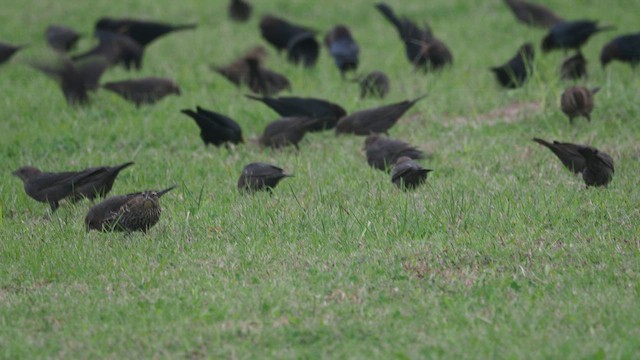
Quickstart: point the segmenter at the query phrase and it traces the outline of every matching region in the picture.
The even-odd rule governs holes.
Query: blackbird
[[[327,120],[324,122],[317,121],[313,126],[308,129],[310,132],[314,132],[334,128],[338,120],[342,117],[346,115],[346,111],[339,105],[325,100],[313,98],[289,97],[280,97],[276,98],[266,97],[258,97],[247,95],[249,99],[260,101],[269,107],[283,117],[302,117],[321,118]]]
[[[525,24],[537,27],[548,28],[564,20],[549,9],[541,5],[521,0],[504,0],[518,20]]]
[[[51,25],[46,28],[45,32],[45,36],[47,41],[52,48],[58,51],[65,52],[72,50],[75,46],[80,37],[80,34],[74,30],[70,28],[58,25]]]
[[[281,148],[290,145],[292,145],[299,149],[298,144],[302,139],[311,126],[313,126],[316,122],[323,121],[322,119],[311,118],[307,117],[286,117],[272,122],[268,124],[259,140],[260,145],[264,147]]]
[[[0,64],[1,64],[9,60],[17,51],[21,50],[25,46],[14,46],[0,42]]]
[[[326,34],[324,41],[335,63],[343,76],[346,71],[357,70],[359,59],[359,47],[348,28],[344,25],[337,25]]]
[[[379,170],[388,171],[393,164],[401,157],[408,157],[412,159],[422,159],[424,155],[422,151],[404,142],[383,137],[376,135],[370,135],[365,140],[365,144],[364,148],[366,152],[367,161],[369,165]]]
[[[261,46],[256,46],[241,57],[224,66],[218,66],[212,65],[211,69],[217,72],[236,85],[240,86],[243,84],[248,84],[249,74],[249,65],[246,59],[254,59],[257,63],[259,67],[266,57],[266,49]]]
[[[228,8],[228,12],[229,16],[233,21],[242,22],[246,22],[250,17],[252,9],[251,5],[247,2],[243,0],[231,0]]]
[[[141,45],[140,46],[145,47],[150,43],[156,39],[172,32],[191,29],[195,29],[197,25],[193,24],[174,25],[158,22],[146,21],[135,19],[130,19],[126,18],[118,19],[103,17],[97,21],[95,28],[96,32],[101,31],[106,31],[128,36]]]
[[[616,60],[629,63],[634,68],[640,64],[640,33],[633,34],[629,34],[620,36],[613,39],[602,48],[600,55],[600,61],[603,68],[612,61]]]
[[[138,107],[144,104],[152,104],[171,94],[181,95],[180,89],[174,80],[163,78],[149,77],[140,79],[106,83],[101,86],[105,89],[114,92],[123,98],[134,103]]]
[[[531,43],[527,43],[520,47],[516,55],[503,65],[489,69],[494,72],[498,81],[503,87],[512,89],[520,87],[524,84],[528,77],[533,71],[534,49],[533,45]]]
[[[319,56],[320,46],[315,38],[315,33],[311,33],[301,33],[291,38],[291,39],[287,45],[287,57],[288,61],[294,64],[301,64],[307,68],[315,65]]]
[[[319,45],[315,39],[315,31],[309,28],[290,23],[283,19],[270,15],[266,15],[261,18],[260,27],[262,37],[279,51],[286,50],[288,54],[288,60],[296,64],[301,62],[308,67],[315,65],[319,54]]]
[[[569,117],[570,123],[573,123],[573,119],[576,117],[583,116],[589,121],[591,120],[590,114],[593,109],[594,104],[593,95],[599,91],[600,87],[589,89],[583,86],[574,86],[565,90],[561,97],[561,110]]]
[[[424,168],[419,164],[411,159],[411,157],[403,156],[398,158],[391,173],[391,180],[396,186],[406,191],[407,190],[414,189],[426,182],[427,176],[429,172],[434,170]]]
[[[579,52],[571,57],[566,58],[563,62],[561,66],[561,78],[564,80],[575,80],[580,78],[587,77],[587,62],[583,55]]]
[[[418,101],[427,96],[425,95],[412,100],[406,100],[401,102],[374,108],[359,111],[341,118],[336,125],[336,134],[351,133],[357,135],[368,135],[378,133],[386,133],[398,121],[400,117],[414,105]]]
[[[261,66],[257,58],[248,58],[245,60],[248,65],[248,69],[247,84],[251,91],[257,94],[268,96],[272,95],[287,89],[291,89],[291,85],[288,79],[283,75],[274,71],[272,71]]]
[[[602,31],[611,29],[614,27],[608,26],[598,27],[597,22],[588,20],[577,20],[575,21],[563,21],[553,25],[547,35],[542,39],[542,48],[543,52],[548,52],[555,49],[574,49],[579,50],[593,34]]]
[[[142,61],[144,49],[135,41],[128,36],[104,31],[97,31],[96,34],[99,39],[99,44],[92,49],[84,53],[72,57],[73,61],[98,55],[105,57],[111,66],[118,64],[123,65],[125,69],[130,70],[135,68],[139,70],[142,66]]]
[[[243,142],[242,131],[238,123],[226,116],[197,106],[195,111],[188,109],[181,110],[181,112],[192,118],[196,123],[200,129],[200,136],[206,145],[212,144],[218,146],[229,143],[236,144]]]
[[[175,185],[166,189],[159,191],[147,191],[115,196],[109,198],[91,207],[85,218],[85,223],[87,231],[96,230],[104,232],[117,231],[124,231],[128,233],[136,231],[141,231],[145,233],[159,221],[162,210],[159,200],[164,194],[175,188]]]
[[[387,75],[380,71],[372,71],[366,75],[355,79],[356,82],[359,83],[361,92],[360,93],[360,98],[366,98],[370,97],[383,99],[388,93],[390,88],[390,84],[389,79]]]
[[[239,178],[237,185],[239,191],[244,192],[251,193],[264,190],[271,192],[283,178],[294,176],[289,174],[284,173],[283,169],[267,163],[256,162],[245,166]]]

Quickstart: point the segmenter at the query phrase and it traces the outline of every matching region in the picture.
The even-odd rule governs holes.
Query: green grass
[[[591,124],[579,119],[572,127],[558,108],[560,94],[570,84],[557,81],[561,53],[537,54],[535,77],[520,90],[501,91],[487,68],[505,62],[525,40],[538,44],[545,32],[517,24],[502,2],[428,1],[388,1],[399,13],[430,22],[436,34],[451,46],[456,63],[444,73],[413,75],[395,31],[367,1],[254,1],[257,16],[270,11],[323,31],[338,23],[349,23],[362,49],[361,70],[382,69],[394,78],[388,103],[430,93],[391,130],[391,136],[415,144],[433,156],[422,163],[435,170],[424,187],[407,194],[395,188],[387,175],[368,166],[361,150],[363,138],[324,133],[307,135],[299,150],[262,150],[252,143],[231,150],[203,147],[195,124],[178,110],[199,105],[230,115],[242,125],[246,137],[256,137],[276,115],[209,70],[208,63],[226,63],[260,40],[256,15],[246,26],[227,22],[224,1],[163,1],[58,2],[26,0],[2,4],[0,39],[12,43],[29,43],[30,47],[1,68],[0,177],[0,358],[478,358],[631,359],[640,354],[640,191],[638,186],[640,122],[639,73],[618,62],[602,72],[597,61],[600,48],[612,37],[637,30],[636,1],[544,2],[566,17],[598,19],[619,29],[593,37],[583,51],[590,62],[588,86],[601,86]],[[184,94],[138,110],[111,93],[97,92],[89,108],[68,108],[54,82],[21,63],[44,50],[43,30],[50,23],[67,24],[90,34],[95,19],[103,15],[142,17],[177,22],[199,22],[198,30],[169,36],[148,47],[142,72],[129,74],[118,68],[105,74],[104,82],[140,76],[172,76],[181,86]],[[30,200],[11,171],[27,163],[48,170],[76,169],[133,160],[137,163],[119,176],[111,194],[179,186],[161,200],[165,210],[159,223],[146,235],[86,233],[82,220],[91,203],[66,204],[50,216],[47,205]],[[378,105],[380,100],[358,100],[358,89],[342,80],[324,49],[316,68],[308,70],[291,66],[271,49],[267,64],[290,77],[296,95],[328,98],[352,111]],[[613,156],[617,173],[608,189],[585,189],[582,180],[567,171],[551,152],[529,140],[534,136],[595,145]],[[243,165],[255,161],[272,162],[295,174],[269,194],[241,195],[234,187]],[[515,102],[538,102],[540,109],[512,119],[481,116]],[[88,36],[79,43],[82,50],[93,45]]]

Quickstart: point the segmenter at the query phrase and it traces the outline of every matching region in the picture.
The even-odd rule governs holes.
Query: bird
[[[423,168],[421,165],[414,161],[410,157],[404,156],[400,156],[397,160],[391,174],[392,183],[398,187],[406,191],[407,190],[414,189],[426,182],[427,177],[429,172],[434,170]]]
[[[431,29],[427,24],[423,30],[406,17],[398,18],[390,7],[384,3],[379,3],[374,6],[383,14],[387,20],[393,24],[405,46],[405,52],[409,61],[416,69],[421,68],[424,70],[432,69],[437,70],[453,63],[453,55],[446,44],[434,36]]]
[[[597,21],[585,20],[577,20],[573,21],[563,21],[553,25],[547,35],[543,38],[541,46],[544,53],[557,49],[563,49],[567,50],[572,49],[579,50],[587,41],[592,35],[601,31],[613,29],[613,26],[606,26],[600,27],[597,25]]]
[[[53,212],[59,207],[59,202],[63,199],[69,198],[73,203],[85,198],[92,200],[98,197],[104,197],[111,189],[118,174],[125,168],[133,165],[133,162],[128,162],[117,166],[105,166],[88,168],[80,171],[56,172],[43,172],[37,168],[28,166],[22,167],[12,173],[23,181],[25,192],[36,201],[49,203]]]
[[[134,40],[128,36],[106,31],[97,31],[96,34],[100,43],[93,48],[84,53],[76,55],[71,58],[75,61],[97,55],[102,56],[109,61],[110,66],[121,64],[126,70],[137,69],[141,69],[144,51],[143,47]]]
[[[385,171],[388,171],[392,165],[396,163],[397,159],[401,157],[408,157],[412,159],[422,159],[424,155],[422,151],[404,142],[387,138],[377,135],[369,135],[365,140],[365,150],[368,164],[374,168]]]
[[[245,59],[248,66],[248,72],[246,80],[247,85],[252,92],[266,96],[272,95],[287,89],[291,89],[290,81],[285,76],[281,74],[263,67],[260,63],[258,59],[252,58]]]
[[[504,0],[518,20],[525,24],[537,27],[548,28],[564,20],[546,7],[541,5],[521,0]]]
[[[182,113],[192,118],[196,123],[200,129],[200,136],[206,145],[212,144],[218,147],[224,144],[227,145],[228,143],[237,144],[244,142],[241,128],[237,122],[230,118],[222,114],[211,111],[197,106],[195,111],[188,109],[181,110]]]
[[[0,42],[0,64],[2,64],[6,62],[17,52],[25,47],[26,46],[15,46]]]
[[[254,59],[257,63],[259,68],[267,56],[266,49],[262,46],[255,46],[248,51],[242,56],[226,65],[222,66],[210,65],[211,69],[218,73],[237,86],[241,86],[243,84],[248,84],[249,72],[250,68],[247,59]]]
[[[145,47],[156,39],[172,32],[184,30],[194,29],[198,26],[195,24],[189,24],[173,25],[160,22],[147,21],[135,19],[124,18],[118,19],[106,17],[102,17],[96,22],[95,27],[96,32],[101,31],[106,31],[128,36],[137,42],[140,46]]]
[[[532,43],[526,43],[520,47],[516,55],[503,65],[491,68],[489,69],[495,73],[497,79],[501,86],[512,89],[520,87],[524,84],[528,77],[533,72],[534,48]]]
[[[284,169],[271,164],[259,162],[256,162],[246,165],[243,169],[238,181],[237,186],[238,190],[242,192],[251,193],[258,191],[266,191],[271,192],[283,178],[292,176],[294,175],[284,173]]]
[[[305,33],[301,33],[291,38],[287,45],[287,57],[288,61],[294,64],[302,64],[305,68],[313,67],[316,63],[319,56],[320,46],[315,38],[315,33],[307,32]]]
[[[269,147],[277,149],[290,145],[292,145],[299,149],[298,144],[312,125],[323,119],[317,119],[306,117],[285,117],[268,124],[265,128],[263,133],[258,140],[259,144],[264,147]]]
[[[337,25],[326,34],[324,42],[334,60],[335,63],[343,76],[345,72],[357,69],[359,61],[359,54],[360,50],[348,27],[344,25]]]
[[[68,27],[57,25],[51,25],[46,28],[45,32],[45,36],[47,41],[52,48],[58,51],[67,52],[73,49],[81,36],[77,31]]]
[[[320,118],[327,120],[323,122],[318,121],[307,131],[314,132],[334,128],[338,120],[342,117],[346,115],[346,111],[339,105],[325,100],[314,98],[290,97],[279,97],[275,98],[266,96],[262,97],[247,95],[246,97],[250,99],[262,102],[283,117],[308,117],[317,119]]]
[[[291,23],[286,20],[267,14],[262,17],[259,25],[262,37],[279,51],[286,50],[288,60],[295,64],[301,63],[306,67],[311,67],[315,64],[319,55],[319,45],[315,39],[315,31],[309,28]]]
[[[66,57],[62,56],[52,60],[37,60],[29,62],[30,66],[48,75],[58,83],[68,104],[73,106],[78,105],[87,105],[89,102],[88,91],[92,91],[97,89],[99,85],[99,80],[109,65],[108,61],[102,56],[94,56],[74,62]]]
[[[561,74],[561,79],[566,80],[574,80],[582,78],[587,76],[587,62],[583,54],[579,52],[574,55],[565,59],[562,64],[560,72]]]
[[[614,166],[612,158],[607,154],[591,146],[568,143],[563,143],[556,141],[550,143],[539,138],[533,138],[534,141],[550,149],[561,161],[565,167],[574,173],[582,175],[584,181],[587,186],[606,186],[612,179],[614,172]]]
[[[175,188],[175,185],[166,189],[158,191],[146,191],[114,196],[106,199],[90,208],[85,218],[86,231],[95,230],[104,232],[119,231],[123,231],[129,233],[136,231],[141,231],[145,233],[159,221],[162,210],[159,200],[163,195]]]
[[[357,135],[368,135],[378,133],[385,133],[398,121],[400,117],[414,105],[418,101],[427,95],[423,95],[413,100],[406,100],[401,102],[363,110],[356,112],[341,118],[336,125],[335,129],[336,134],[351,133]]]
[[[597,93],[600,89],[600,87],[590,89],[583,86],[574,86],[565,90],[561,97],[561,110],[569,117],[570,123],[573,123],[573,119],[576,117],[583,116],[589,121],[591,120],[590,113],[592,112],[594,104],[593,95]]]
[[[612,61],[615,60],[628,63],[635,69],[640,63],[640,31],[639,33],[623,35],[615,38],[603,46],[600,55],[600,62],[603,69]]]
[[[250,17],[252,10],[251,5],[247,2],[243,0],[231,0],[228,7],[228,13],[231,20],[239,22],[246,22]]]
[[[152,104],[171,94],[180,95],[181,93],[180,89],[174,80],[165,78],[149,77],[139,79],[105,83],[101,86],[107,90],[115,93],[125,99],[134,103],[138,107],[144,104]]]
[[[360,98],[366,98],[370,97],[383,99],[388,94],[390,87],[390,82],[388,76],[384,73],[380,71],[373,71],[365,75],[357,78],[354,81],[358,83],[360,87]]]

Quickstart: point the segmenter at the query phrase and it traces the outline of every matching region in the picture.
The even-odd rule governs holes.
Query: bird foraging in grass
[[[181,92],[179,87],[174,80],[165,78],[148,77],[139,79],[105,83],[101,86],[105,89],[117,94],[126,100],[132,102],[138,107],[144,104],[153,104],[159,101],[163,98],[171,94],[180,95]]]
[[[348,71],[352,71],[357,69],[359,61],[359,47],[352,35],[348,27],[344,25],[337,25],[326,34],[324,42],[328,49],[330,54],[333,58],[336,65],[340,71],[342,76]]]
[[[634,34],[629,34],[620,36],[615,38],[603,46],[600,55],[601,66],[605,68],[611,61],[616,60],[628,63],[635,69],[640,63],[640,33],[636,33]]]
[[[357,135],[367,135],[379,133],[387,133],[390,128],[395,125],[398,120],[417,102],[427,96],[423,95],[413,100],[406,100],[401,102],[383,106],[359,111],[346,116],[340,119],[337,124],[335,130],[337,135],[349,133]]]
[[[231,0],[228,7],[228,13],[231,20],[239,22],[246,22],[250,18],[252,11],[252,6],[247,2],[243,0]]]
[[[571,57],[565,59],[562,64],[560,72],[562,80],[574,80],[582,78],[587,76],[587,62],[583,55],[579,52]]]
[[[501,86],[512,89],[520,87],[524,84],[527,79],[533,72],[534,48],[532,43],[526,43],[520,47],[516,55],[503,65],[490,68],[494,73]]]
[[[392,171],[391,176],[392,182],[398,187],[406,191],[407,190],[414,189],[425,183],[429,172],[434,170],[424,168],[419,164],[411,159],[411,157],[403,156],[398,158]]]
[[[181,110],[182,113],[192,118],[196,123],[200,129],[200,136],[206,145],[212,144],[218,146],[229,143],[238,144],[243,142],[242,131],[238,123],[232,119],[222,114],[211,111],[197,106],[195,111],[188,109]]]
[[[549,9],[541,5],[521,0],[505,0],[505,1],[517,19],[523,23],[532,26],[544,28],[549,28],[564,20]]]
[[[106,31],[128,36],[137,42],[140,46],[145,47],[158,38],[173,32],[194,29],[198,26],[195,24],[185,24],[175,25],[159,22],[141,20],[137,19],[123,18],[117,19],[113,18],[103,17],[98,20],[95,25],[95,32]]]
[[[589,122],[591,119],[590,115],[594,106],[594,99],[593,95],[597,93],[600,89],[600,87],[589,89],[583,86],[574,86],[565,90],[561,97],[561,110],[569,117],[570,123],[573,123],[574,117],[584,116]]]
[[[413,159],[419,159],[423,158],[423,152],[415,147],[404,142],[383,137],[379,135],[369,135],[365,140],[365,144],[364,148],[366,153],[367,161],[369,165],[377,169],[385,171],[390,169],[397,161],[397,159],[404,156]]]
[[[290,97],[279,97],[275,98],[269,97],[259,97],[249,95],[245,96],[250,99],[262,102],[283,117],[308,117],[316,119],[323,119],[326,121],[318,121],[307,130],[311,132],[321,131],[334,128],[338,120],[342,117],[346,115],[346,111],[339,105],[325,100],[314,98]]]
[[[380,71],[373,71],[365,75],[357,78],[352,81],[359,83],[360,87],[360,98],[366,98],[370,97],[383,99],[387,95],[390,89],[390,82],[388,76],[384,73]]]
[[[613,29],[613,26],[598,26],[597,21],[583,20],[578,20],[574,21],[563,21],[554,25],[543,39],[541,46],[544,53],[557,49],[562,49],[567,50],[574,49],[578,51],[588,40],[593,35],[602,31]]]
[[[245,166],[238,180],[237,186],[239,191],[248,193],[252,193],[258,191],[266,191],[271,192],[283,178],[294,176],[285,173],[283,169],[268,163],[255,162]]]

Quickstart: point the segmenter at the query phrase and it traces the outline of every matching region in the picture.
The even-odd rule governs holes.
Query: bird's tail
[[[412,104],[414,104],[428,96],[428,94],[423,94],[425,95],[422,95],[418,97],[411,101]]]
[[[606,26],[601,26],[596,29],[597,32],[613,30],[614,30],[617,28],[613,25],[604,25]]]
[[[393,11],[387,4],[383,3],[379,3],[374,6],[385,16],[386,19],[394,25],[399,32],[403,31],[402,30],[402,26],[400,21]]]
[[[197,28],[197,24],[184,24],[180,25],[177,25],[173,26],[173,30],[175,31],[188,30]]]
[[[129,162],[125,163],[115,167],[114,169],[116,174],[117,173],[118,173],[124,169],[134,164],[134,162]]]
[[[595,94],[601,90],[601,87],[595,87],[591,89],[590,90],[591,94]]]
[[[160,197],[177,187],[174,185],[170,187],[163,190],[157,192],[158,197]]]
[[[546,147],[551,148],[552,146],[552,144],[542,139],[538,138],[533,138],[532,140]]]

